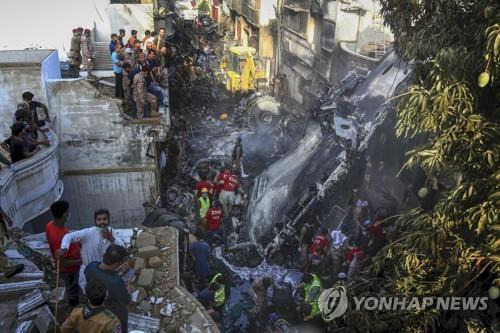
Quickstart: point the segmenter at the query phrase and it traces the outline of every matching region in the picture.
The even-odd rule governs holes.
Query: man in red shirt
[[[78,243],[72,243],[66,254],[61,257],[59,263],[60,277],[64,280],[68,302],[71,308],[79,304],[79,286],[78,286],[80,266],[82,262],[80,255],[80,249]],[[69,202],[62,200],[53,203],[50,207],[54,220],[49,222],[46,226],[45,232],[50,248],[53,257],[57,268],[57,262],[55,254],[60,248],[62,239],[69,231],[65,226],[65,224],[69,218]]]
[[[223,240],[223,231],[220,227],[224,216],[223,211],[221,205],[217,200],[213,200],[211,208],[207,212],[205,217],[206,221],[207,236],[209,243],[213,243],[212,242],[214,235],[218,235]]]
[[[223,182],[222,189],[219,198],[220,203],[222,204],[224,216],[227,217],[231,216],[232,207],[235,203],[235,191],[239,190],[240,186],[240,183],[237,177],[232,173],[227,176]]]
[[[319,266],[323,263],[326,257],[329,245],[329,241],[327,236],[328,234],[328,230],[324,228],[321,231],[321,233],[313,238],[313,241],[308,250],[309,254],[309,258],[308,265]]]
[[[209,179],[207,174],[201,174],[200,176],[201,180],[196,184],[194,192],[195,198],[196,200],[200,196],[202,187],[207,189],[210,196],[214,195],[213,194],[214,185],[212,183]]]
[[[359,246],[358,246],[357,242],[354,241],[353,240],[347,248],[346,259],[348,264],[356,257],[363,259],[364,253],[363,249]]]
[[[221,191],[225,180],[230,176],[231,176],[231,171],[229,166],[225,166],[222,172],[221,172],[217,175],[216,180],[215,187],[214,187],[216,195],[218,196]]]

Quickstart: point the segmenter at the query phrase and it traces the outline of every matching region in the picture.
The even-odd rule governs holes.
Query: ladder
[[[374,53],[376,59],[380,59],[385,55],[386,51],[386,43],[383,19],[379,12],[374,11],[372,24],[372,28],[375,36],[375,44]]]

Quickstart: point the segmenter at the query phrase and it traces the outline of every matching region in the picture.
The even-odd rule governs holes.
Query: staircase
[[[379,59],[380,59],[385,55],[386,51],[386,43],[383,18],[382,17],[379,13],[374,13],[372,27],[373,30],[375,35],[375,47],[374,51],[375,55],[374,58]]]
[[[95,57],[94,70],[109,71],[113,69],[111,58],[111,55],[109,51],[109,43],[107,42],[94,42],[95,53]]]

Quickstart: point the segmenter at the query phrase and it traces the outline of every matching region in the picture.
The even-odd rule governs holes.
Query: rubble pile
[[[114,229],[115,236],[122,239],[131,252],[131,259],[135,274],[132,278],[132,301],[129,308],[129,329],[147,333],[160,332],[219,332],[215,324],[199,302],[183,288],[179,286],[177,230],[169,227],[157,227],[159,228],[129,229]],[[55,274],[52,265],[52,259],[45,233],[26,236],[22,234],[5,252],[11,262],[25,264],[25,270],[12,279],[4,280],[0,277],[0,332],[31,332],[34,328],[41,332],[49,332],[53,326],[56,306]],[[61,322],[68,314],[69,309],[66,302],[64,285],[61,280],[59,285],[58,306],[58,317]]]
[[[159,227],[157,228],[145,228],[139,231],[136,240],[132,236],[131,247],[134,262],[133,266],[135,275],[132,279],[132,302],[130,306],[129,328],[149,332],[197,332],[218,332],[215,324],[205,312],[201,310],[202,306],[186,291],[178,285],[179,280],[177,246],[177,231],[169,227]]]

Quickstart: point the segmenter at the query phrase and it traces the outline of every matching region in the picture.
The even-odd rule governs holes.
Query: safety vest
[[[214,305],[215,307],[219,307],[223,305],[225,301],[225,287],[222,283],[217,291],[215,291],[214,300]],[[223,276],[222,275],[221,273],[217,273],[212,279],[209,284],[209,287],[214,283],[219,276]]]
[[[210,207],[210,200],[207,196],[207,198],[203,198],[201,195],[198,199],[199,205],[199,214],[200,218],[205,218],[205,216]]]
[[[311,315],[315,316],[321,314],[318,303],[318,299],[320,294],[318,291],[316,298],[311,300],[309,296],[311,289],[318,287],[321,292],[322,285],[321,287],[321,282],[318,276],[314,274],[310,274],[313,276],[313,281],[309,284],[305,285],[304,289],[305,293],[305,302],[312,306]]]

